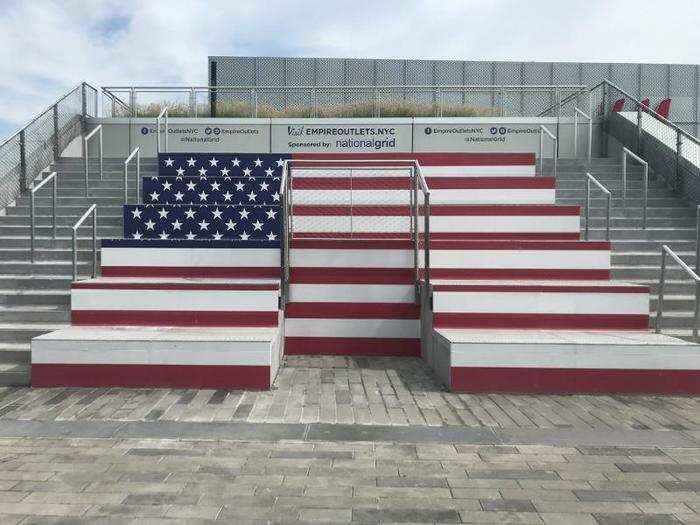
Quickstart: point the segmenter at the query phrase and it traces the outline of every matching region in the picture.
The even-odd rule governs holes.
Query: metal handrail
[[[659,286],[658,302],[656,322],[656,333],[661,333],[663,322],[663,308],[665,279],[666,261],[666,256],[669,256],[691,277],[695,284],[694,320],[693,327],[693,340],[698,343],[698,326],[700,318],[700,276],[694,271],[670,248],[666,245],[662,245],[661,252],[661,266]]]
[[[128,204],[128,165],[131,160],[136,156],[136,184],[137,198],[136,202],[139,203],[140,199],[140,147],[137,146],[131,153],[124,162],[124,204]]]
[[[164,118],[165,127],[164,150],[167,154],[168,148],[168,107],[165,107],[156,118],[157,145],[157,153],[161,153],[160,125],[161,119]]]
[[[72,257],[73,279],[74,281],[78,280],[78,268],[77,245],[77,230],[91,213],[93,217],[92,247],[93,251],[93,262],[92,277],[96,277],[97,261],[97,205],[93,203],[77,222],[72,226]]]
[[[30,253],[31,263],[35,263],[35,193],[50,181],[52,181],[53,190],[52,193],[52,219],[53,239],[56,239],[57,235],[57,221],[56,217],[57,203],[57,178],[55,170],[46,178],[37,185],[32,188],[30,194]]]
[[[622,182],[623,186],[622,191],[623,208],[626,208],[627,176],[627,157],[630,157],[639,163],[644,166],[643,175],[643,207],[642,215],[643,229],[646,229],[647,217],[648,191],[648,163],[643,159],[624,146],[622,149]]]
[[[580,115],[588,120],[588,136],[587,159],[589,166],[591,162],[592,152],[592,122],[593,124],[592,116],[584,112],[576,106],[574,109],[574,158],[578,158],[577,152],[578,148],[578,116]]]
[[[85,196],[88,197],[89,177],[89,157],[88,148],[89,140],[96,134],[98,134],[99,144],[100,177],[101,181],[103,178],[103,147],[102,124],[100,124],[88,134],[84,138],[84,162],[85,184]]]
[[[589,173],[586,173],[587,180],[586,181],[585,221],[586,222],[585,229],[585,239],[589,240],[590,210],[590,199],[591,181],[606,195],[607,202],[606,221],[606,241],[610,241],[610,229],[611,207],[611,192]]]
[[[696,257],[696,272],[700,272],[700,205],[698,205],[696,211],[696,249],[695,253]]]
[[[285,159],[280,184],[280,196],[282,209],[281,248],[282,281],[281,286],[281,309],[285,309],[289,293],[290,247],[291,225],[290,221],[291,209],[291,193],[289,190],[289,161]]]
[[[541,176],[543,172],[543,153],[544,139],[545,133],[553,142],[553,175],[556,179],[557,171],[557,155],[558,157],[557,137],[552,133],[544,126],[540,124],[539,143],[539,151],[540,173]]]
[[[414,185],[415,191],[414,200],[414,218],[415,222],[414,233],[414,253],[415,279],[417,290],[417,296],[420,289],[420,274],[418,262],[419,238],[418,224],[419,206],[417,196],[418,189],[422,190],[424,203],[423,202],[424,225],[423,239],[424,245],[424,278],[426,285],[426,291],[430,295],[430,213],[431,211],[430,198],[431,193],[426,180],[424,176],[419,162],[415,159],[413,168],[415,181]]]

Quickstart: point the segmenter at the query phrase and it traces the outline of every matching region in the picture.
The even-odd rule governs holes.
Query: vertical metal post
[[[679,129],[676,132],[676,140],[675,163],[675,189],[678,190],[681,188],[680,173],[680,167],[682,155],[682,146],[683,144],[682,135]]]
[[[637,154],[641,156],[643,154],[642,149],[642,108],[641,104],[638,104],[637,109],[637,129],[636,146],[636,150]]]
[[[134,89],[133,86],[130,90],[130,106],[131,116],[133,117],[137,116],[136,105],[136,94]]]
[[[611,209],[612,205],[611,202],[612,196],[609,191],[607,194],[607,199],[606,222],[606,241],[611,241]]]
[[[22,192],[26,191],[27,187],[27,173],[26,150],[26,142],[25,129],[22,129],[19,134],[20,158],[20,188]]]
[[[52,109],[53,117],[53,152],[54,162],[57,161],[60,155],[59,134],[58,104],[54,104]]]
[[[587,159],[587,163],[590,167],[592,160],[592,146],[593,124],[593,116],[592,112],[589,112],[590,119],[588,125],[588,144]]]
[[[34,252],[35,248],[35,201],[34,192],[30,192],[30,257],[31,263],[35,262]]]
[[[557,140],[554,145],[554,155],[555,177],[556,175],[556,159],[559,153],[559,141],[560,133],[561,113],[562,105],[561,92],[558,86],[555,90],[557,101],[557,116],[556,131],[555,135]]]
[[[74,227],[72,231],[72,255],[73,259],[72,263],[73,273],[73,281],[76,281],[78,277],[78,273],[77,266],[78,262],[77,253],[77,229]]]
[[[102,128],[101,126],[98,133],[99,145],[99,157],[100,177],[101,182],[103,179],[103,139]]]
[[[657,310],[655,332],[657,333],[661,333],[663,320],[663,309],[664,293],[665,279],[666,257],[666,251],[664,246],[661,247],[661,265],[659,286],[657,304]]]
[[[623,208],[626,208],[626,190],[627,184],[626,186],[627,176],[627,156],[623,148],[622,159],[622,194]]]
[[[696,272],[700,273],[700,205],[698,205],[696,209],[696,249],[695,254],[696,260],[695,264]]]
[[[700,319],[700,281],[696,281],[695,285],[695,303],[694,314],[693,337],[693,341],[698,343],[698,326]]]
[[[413,186],[412,190],[414,194],[414,258],[415,278],[415,282],[417,285],[419,279],[418,258],[419,241],[418,220],[419,213],[418,192],[418,172],[414,165],[413,172],[414,175],[413,180]]]
[[[430,287],[430,193],[424,195],[424,259],[425,275],[426,291],[429,295]]]
[[[543,144],[544,136],[543,131],[540,127],[539,140],[539,174],[543,176]]]
[[[586,186],[585,209],[585,240],[589,240],[589,234],[590,212],[589,214],[590,206],[590,186],[591,182],[589,177],[587,177],[586,182]]]
[[[559,145],[559,141],[557,137],[556,139],[555,137],[553,147],[554,145],[553,166],[553,175],[556,180],[557,173],[558,155]]]
[[[123,172],[124,194],[124,205],[128,204],[128,164],[129,163],[125,162],[123,168]]]
[[[92,277],[95,279],[97,271],[97,208],[95,207],[93,211],[92,238],[93,263]]]
[[[607,117],[607,84],[603,81],[602,88],[602,97],[601,104],[602,112],[601,131],[600,135],[601,145],[601,156],[607,156],[607,124],[608,126]]]
[[[642,217],[643,223],[643,229],[646,230],[647,222],[647,217],[648,195],[648,163],[643,164],[643,219]]]
[[[578,133],[578,113],[575,109],[574,114],[574,147],[573,156],[575,160],[577,159],[578,155],[577,155]]]
[[[140,203],[140,190],[141,186],[140,167],[140,147],[137,151],[137,165],[136,172],[137,176],[136,181],[136,187],[137,197],[136,204]]]
[[[52,211],[53,217],[52,219],[53,239],[57,239],[57,177],[56,172],[54,172],[52,182],[53,189],[52,204]]]
[[[85,197],[89,196],[88,195],[89,178],[88,171],[89,170],[88,163],[88,148],[87,139],[84,139],[83,142],[84,169],[85,185]]]

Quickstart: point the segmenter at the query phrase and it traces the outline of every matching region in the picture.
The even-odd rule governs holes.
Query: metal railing
[[[93,254],[92,275],[93,279],[96,275],[97,267],[97,205],[93,203],[77,222],[72,226],[72,258],[73,280],[78,280],[78,260],[77,237],[77,233],[78,229],[87,218],[92,214],[93,219],[92,224],[92,248]]]
[[[648,192],[648,163],[643,159],[635,154],[627,148],[623,146],[622,151],[622,194],[623,208],[626,208],[627,178],[627,157],[630,157],[643,166],[643,181],[642,214],[642,228],[646,230],[647,218]]]
[[[140,177],[140,147],[137,146],[126,159],[124,162],[124,166],[123,170],[124,174],[124,204],[128,204],[128,166],[131,160],[136,157],[136,203],[140,203],[140,186],[141,182]]]
[[[700,205],[698,205],[696,209],[696,248],[695,252],[696,262],[696,272],[700,272]]]
[[[665,280],[666,260],[667,255],[671,257],[681,268],[681,269],[691,277],[695,284],[694,316],[693,327],[693,340],[698,343],[698,326],[700,318],[700,278],[697,273],[690,268],[677,254],[666,245],[662,245],[661,252],[661,266],[659,286],[658,302],[656,322],[656,333],[661,333],[663,328],[663,308]]]
[[[492,116],[521,115],[532,107],[541,107],[546,104],[586,93],[588,87],[581,85],[375,85],[284,86],[110,86],[102,88],[103,100],[107,105],[103,110],[123,113],[124,117],[153,116],[155,108],[169,107],[177,116],[192,117],[204,116],[253,117],[289,116],[306,117],[352,116],[373,117],[406,115],[405,107],[396,115],[396,104],[411,104],[420,106],[420,113],[414,116]],[[463,106],[475,109],[474,113],[465,115]],[[338,114],[346,108],[352,115]]]
[[[585,219],[585,239],[589,240],[590,214],[590,203],[591,183],[594,183],[606,196],[607,203],[606,208],[606,241],[610,241],[610,230],[611,208],[611,192],[589,173],[586,173],[587,180],[586,181]]]
[[[292,231],[291,224],[291,215],[292,207],[290,184],[289,161],[285,159],[280,184],[280,197],[282,210],[281,241],[282,245],[281,250],[282,281],[281,286],[281,309],[284,310],[289,296],[290,247],[290,239]]]
[[[558,141],[556,136],[552,133],[544,126],[540,124],[539,143],[539,157],[540,169],[539,171],[540,175],[543,175],[543,170],[544,160],[543,156],[544,146],[544,136],[546,135],[552,140],[553,144],[553,152],[552,156],[553,162],[553,175],[556,179],[557,171]]]
[[[426,290],[430,293],[430,214],[431,210],[430,205],[430,191],[423,173],[419,162],[415,160],[412,168],[413,182],[413,202],[414,208],[413,215],[414,259],[416,290],[416,296],[419,297],[421,277],[419,263],[419,212],[420,206],[418,200],[418,192],[421,191],[423,195],[423,204],[424,226],[423,238],[424,248],[424,278],[426,286]]]
[[[168,149],[168,107],[165,107],[159,114],[156,118],[157,147],[157,153],[161,153],[161,141],[160,137],[161,119],[164,119],[165,128],[164,147],[163,152],[167,153]]]
[[[574,159],[578,158],[578,119],[579,115],[586,119],[588,121],[587,138],[587,162],[590,166],[592,154],[592,139],[593,121],[592,116],[584,112],[576,106],[574,109]]]
[[[56,172],[52,172],[51,174],[37,185],[32,188],[30,194],[30,255],[31,263],[35,263],[35,193],[50,181],[52,182],[53,189],[52,194],[52,235],[55,240],[57,236],[57,179]]]
[[[103,144],[102,125],[100,124],[88,134],[84,138],[84,163],[85,185],[85,196],[88,197],[89,177],[89,152],[88,147],[90,139],[97,134],[99,141],[99,164],[100,180],[103,180]]]

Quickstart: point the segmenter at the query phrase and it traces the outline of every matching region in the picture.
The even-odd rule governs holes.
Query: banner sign
[[[411,138],[412,128],[410,123],[395,124],[390,122],[379,124],[357,122],[352,124],[318,123],[310,123],[278,124],[273,121],[271,139],[272,151],[293,153],[298,152],[404,152],[411,151],[412,142]]]
[[[192,151],[205,152],[263,152],[269,150],[270,145],[269,124],[259,124],[210,123],[205,124],[169,123],[168,144],[169,151],[178,152],[188,152]],[[134,146],[149,145],[155,150],[156,136],[156,124],[134,124],[131,129],[131,142]],[[165,126],[161,124],[161,144],[164,144]]]
[[[423,124],[415,123],[414,128],[414,151],[421,152],[527,152],[537,151],[539,144],[539,125],[531,123],[496,123],[492,122],[481,124],[473,123],[457,124],[445,124],[435,123]]]

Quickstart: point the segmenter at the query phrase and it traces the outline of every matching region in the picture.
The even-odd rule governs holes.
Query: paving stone
[[[140,493],[138,494],[131,494],[126,497],[122,503],[128,505],[195,505],[199,499],[198,495],[163,493]]]
[[[663,456],[664,452],[656,448],[621,447],[609,446],[579,446],[578,451],[583,455],[606,456]]]
[[[283,450],[279,451],[274,451],[270,457],[277,458],[320,459],[353,459],[354,456],[352,452],[348,451],[316,450]]]
[[[557,480],[561,479],[558,473],[550,471],[532,470],[468,470],[468,476],[473,479],[502,479],[525,480]]]
[[[670,525],[682,523],[677,518],[672,515],[660,514],[654,515],[648,514],[644,515],[632,514],[593,514],[600,525]]]
[[[418,508],[412,509],[353,509],[352,514],[352,521],[367,523],[394,522],[458,522],[460,519],[458,512],[454,510],[426,510]]]
[[[447,479],[438,477],[430,478],[400,477],[381,477],[377,479],[377,487],[408,487],[441,488],[448,488]]]
[[[514,499],[495,499],[497,500],[481,499],[480,503],[484,511],[518,512],[536,512],[536,511],[531,501],[523,499],[522,500]]]
[[[613,501],[632,502],[652,502],[656,500],[647,492],[639,491],[625,491],[603,490],[575,490],[574,493],[580,501],[587,501],[591,502],[602,501],[615,502]]]

